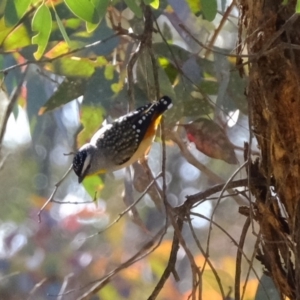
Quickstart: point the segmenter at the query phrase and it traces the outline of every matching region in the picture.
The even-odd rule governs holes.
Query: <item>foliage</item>
[[[227,57],[237,42],[237,18],[233,12],[234,4],[226,7],[221,0],[223,17],[217,11],[217,1],[101,0],[13,0],[0,3],[0,43],[3,56],[0,60],[2,81],[0,102],[0,135],[3,146],[0,159],[3,165],[0,174],[1,195],[0,254],[0,294],[7,299],[19,298],[48,299],[47,295],[69,299],[83,299],[84,295],[93,299],[155,299],[155,293],[159,294],[158,299],[188,299],[190,295],[207,299],[220,299],[231,295],[234,288],[243,292],[243,299],[254,299],[261,270],[250,258],[255,240],[251,236],[247,241],[240,265],[234,263],[241,229],[246,219],[237,213],[231,200],[245,204],[243,196],[229,189],[225,194],[226,200],[218,198],[216,206],[211,201],[203,202],[215,193],[225,192],[220,188],[203,198],[188,202],[185,197],[207,189],[212,185],[225,182],[238,166],[225,163],[243,163],[242,142],[248,138],[247,105],[244,95],[247,77],[240,78],[233,59]],[[112,175],[90,177],[79,186],[74,175],[68,176],[59,188],[52,202],[42,211],[39,225],[37,214],[52,192],[55,184],[67,170],[73,157],[68,154],[87,142],[105,119],[115,118],[164,94],[172,98],[174,106],[165,116],[162,136],[153,144],[148,161],[149,169],[144,169],[137,165]],[[199,118],[209,124],[206,129],[205,155],[199,152],[204,150],[196,142],[197,150],[185,143],[189,134],[177,123],[186,124]],[[14,122],[18,124],[18,130],[8,136]],[[167,271],[180,281],[171,278],[165,282]],[[244,269],[242,276],[238,279],[238,266]],[[158,282],[163,282],[164,289],[160,291]],[[161,149],[163,143],[166,148],[167,157]],[[210,132],[210,128],[217,128],[217,133]]]

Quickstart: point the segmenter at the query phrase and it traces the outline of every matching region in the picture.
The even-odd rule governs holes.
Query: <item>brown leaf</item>
[[[185,128],[187,135],[189,141],[195,143],[197,149],[201,152],[212,158],[220,159],[230,164],[237,164],[238,161],[235,155],[234,148],[223,129],[217,124],[211,120],[203,118],[200,118],[195,121],[188,124],[180,124]]]

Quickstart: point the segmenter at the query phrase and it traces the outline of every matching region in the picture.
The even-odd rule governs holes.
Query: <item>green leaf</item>
[[[99,20],[98,23],[94,24],[89,22],[86,22],[86,28],[88,32],[91,32],[95,30],[99,25],[105,15],[107,11],[107,8],[110,2],[110,0],[92,0],[93,3],[95,8],[96,8],[99,16]]]
[[[77,139],[77,143],[79,147],[88,142],[91,138],[94,133],[100,128],[103,121],[104,111],[104,109],[100,106],[97,107],[93,106],[89,106],[83,105],[81,108],[81,122],[83,126],[83,130],[78,134]]]
[[[200,1],[191,0],[187,0],[187,3],[190,9],[194,14],[198,13],[201,9],[201,6]]]
[[[85,90],[87,82],[87,79],[73,78],[75,79],[65,79],[61,85],[60,85],[56,91],[47,101],[41,109],[40,108],[39,115],[40,115],[53,110],[60,107],[65,104],[77,98],[83,94]]]
[[[17,49],[21,50],[20,49],[26,46],[31,45],[31,41],[30,37],[28,33],[28,30],[24,24],[25,23],[23,23],[18,26],[11,32],[8,35],[4,40],[1,46],[2,46],[5,51],[5,52],[14,51]],[[0,27],[0,33],[1,31],[1,25]]]
[[[136,16],[139,18],[140,18],[144,15],[143,14],[142,10],[140,6],[140,1],[132,0],[124,0],[124,1],[128,7],[135,15]]]
[[[116,94],[120,92],[121,92],[121,89],[122,91],[124,84],[123,86],[123,82],[119,82],[117,83],[113,83],[111,86],[112,91]]]
[[[104,68],[96,68],[95,72],[90,78],[87,85],[84,95],[84,99],[83,103],[86,105],[91,105],[98,106],[100,105],[106,109],[110,109],[114,94],[111,88],[111,84],[118,82],[118,77],[116,72],[114,72],[114,78],[109,83],[106,79],[104,73]]]
[[[141,89],[144,90],[150,89],[151,90],[155,88],[154,80],[153,75],[153,71],[152,73],[153,67],[150,58],[150,56],[144,51],[140,57],[139,58],[137,64],[137,73],[138,71],[137,81]],[[159,64],[157,69],[160,88],[160,90],[161,94],[170,96],[175,102],[176,96],[176,95],[169,79],[163,68],[162,68]]]
[[[31,2],[31,0],[8,0],[6,3],[4,14],[5,22],[6,26],[8,27],[16,25],[26,12]]]
[[[216,15],[217,11],[217,0],[201,0],[201,5],[203,14],[206,20],[211,21],[213,21]]]
[[[56,11],[54,6],[53,5],[53,9],[55,13],[55,17],[60,31],[65,41],[68,45],[70,48],[70,42],[71,42],[68,36],[63,23],[62,22],[62,21]]]
[[[44,4],[42,4],[37,10],[34,15],[32,21],[32,30],[38,32],[32,39],[32,43],[38,45],[38,49],[37,50],[34,54],[34,56],[37,60],[41,58],[47,46],[51,31],[52,27],[52,20],[50,11],[48,7]]]
[[[51,63],[47,64],[47,68],[57,74],[60,75],[68,76],[73,77],[77,76],[78,77],[89,77],[94,73],[95,69],[98,65],[97,61],[93,61],[88,59],[89,58],[69,57],[63,57],[65,58],[58,59],[54,61]]]
[[[104,73],[106,79],[109,80],[113,80],[114,76],[114,66],[109,64],[107,65],[106,65]]]
[[[296,13],[300,13],[300,0],[297,0],[296,7]]]
[[[103,182],[99,176],[95,175],[93,176],[89,176],[85,178],[82,184],[90,196],[94,199],[97,197],[97,193],[101,191],[102,190],[104,186]]]
[[[160,1],[158,0],[154,0],[150,3],[151,7],[153,7],[154,9],[158,9],[160,4]]]
[[[99,22],[99,16],[98,12],[93,3],[93,1],[89,0],[64,0],[69,9],[73,12],[74,15],[87,22],[94,24],[98,24]]]

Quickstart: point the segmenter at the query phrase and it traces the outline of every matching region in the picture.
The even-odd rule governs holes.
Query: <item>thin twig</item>
[[[40,210],[39,209],[38,216],[38,220],[40,224],[41,222],[41,214],[47,205],[51,202],[52,202],[54,197],[56,193],[58,188],[70,172],[71,172],[73,165],[71,165],[68,170],[63,176],[55,185],[55,187],[52,193]]]
[[[223,232],[232,242],[238,249],[240,251],[241,251],[243,256],[249,265],[249,269],[252,270],[256,277],[259,282],[260,282],[260,277],[257,273],[253,266],[253,261],[249,259],[245,253],[244,254],[243,250],[238,248],[239,245],[238,244],[236,241],[224,228],[214,221],[212,221],[213,225],[215,226]],[[208,221],[211,221],[211,218],[205,217],[207,216],[198,213],[192,212],[191,211],[191,215],[199,217]]]
[[[219,25],[216,30],[215,30],[213,35],[207,46],[208,48],[206,52],[204,56],[205,58],[209,58],[208,57],[211,51],[209,50],[208,49],[212,49],[215,42],[215,41],[224,25],[228,18],[233,8],[236,4],[234,0],[233,0],[230,5],[231,6],[228,6],[223,16]]]
[[[142,199],[152,186],[157,179],[161,176],[161,173],[159,173],[151,182],[146,188],[139,198],[136,200],[124,210],[119,214],[117,218],[113,221],[106,227],[102,230],[96,233],[85,238],[86,239],[91,238],[95,236],[99,235],[106,231],[114,225],[119,222],[120,219],[127,213]]]
[[[206,260],[214,275],[217,283],[219,287],[222,297],[222,299],[226,299],[224,290],[222,285],[221,280],[218,274],[218,273],[212,263],[208,257],[206,257],[206,254],[197,237],[194,229],[192,224],[190,216],[189,215],[188,220],[189,226],[192,233],[192,235],[195,241],[198,248],[202,254],[206,259]],[[204,265],[201,272],[203,276],[203,274],[205,269]]]
[[[14,276],[16,276],[20,274],[22,272],[18,271],[13,272],[11,273],[0,277],[0,282],[8,279]]]
[[[169,258],[168,263],[160,279],[156,285],[150,296],[149,296],[147,300],[155,300],[160,292],[164,286],[165,282],[166,282],[170,275],[174,270],[176,265],[177,253],[179,249],[179,240],[176,233],[174,231],[172,246]],[[182,230],[183,224],[183,218],[182,220],[181,218],[177,220],[177,223],[179,230]],[[175,277],[175,280],[178,281],[180,279]]]
[[[61,201],[53,199],[52,198],[51,202],[56,203],[61,205],[66,204],[80,205],[81,204],[88,204],[95,203],[95,199],[94,199],[91,201],[82,201],[84,202],[74,201],[75,202],[71,201]]]
[[[236,266],[234,292],[235,296],[235,300],[240,300],[240,293],[241,273],[242,253],[242,252],[246,236],[251,222],[250,217],[247,217],[247,218],[244,224],[240,237],[236,258]]]
[[[59,295],[56,300],[60,300],[64,299],[62,297],[65,290],[66,289],[70,278],[74,276],[74,273],[69,273],[68,275],[64,277],[64,280],[62,285],[61,286],[59,293]]]
[[[76,299],[79,300],[86,300],[90,299],[90,296],[96,293],[107,284],[109,283],[110,279],[120,272],[122,270],[128,267],[147,256],[158,248],[166,232],[166,230],[165,225],[164,227],[160,229],[158,233],[148,242],[135,254],[133,256],[100,279],[91,282],[87,285],[80,288],[81,289],[85,288],[93,284],[95,285],[88,291],[78,298]],[[64,293],[64,295],[74,292],[75,290],[74,289]],[[157,244],[153,247],[152,248],[154,241],[158,239]],[[145,253],[144,254],[144,251],[152,247],[150,250]]]
[[[46,278],[44,278],[34,285],[34,286],[29,293],[29,296],[28,294],[27,300],[31,299],[31,298],[33,295],[37,290],[39,288],[48,280],[47,276]]]
[[[221,198],[219,198],[219,199],[213,209],[211,216],[209,227],[208,235],[207,239],[207,243],[206,252],[207,256],[209,256],[209,251],[210,241],[212,229],[212,223],[213,217],[221,200]],[[221,197],[224,192],[225,192],[227,184],[231,182],[233,179],[241,170],[243,168],[247,165],[248,162],[246,161],[233,173],[227,181],[220,193],[220,196],[218,197]]]
[[[10,153],[7,154],[1,159],[0,164],[0,172],[2,170],[7,159],[10,155]]]
[[[4,112],[3,122],[1,119],[1,122],[0,127],[1,125],[0,132],[0,146],[2,143],[2,141],[5,133],[8,120],[9,117],[17,101],[19,96],[24,82],[27,74],[28,68],[26,67],[22,74],[18,84],[13,91],[9,98],[5,113]]]

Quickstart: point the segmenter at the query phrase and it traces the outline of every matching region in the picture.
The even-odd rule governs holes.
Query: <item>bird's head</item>
[[[72,164],[74,172],[78,177],[78,182],[81,183],[85,177],[86,176],[90,174],[93,174],[94,172],[92,164],[94,154],[96,150],[96,147],[90,144],[84,144],[78,151],[75,155],[73,159],[73,164]]]

